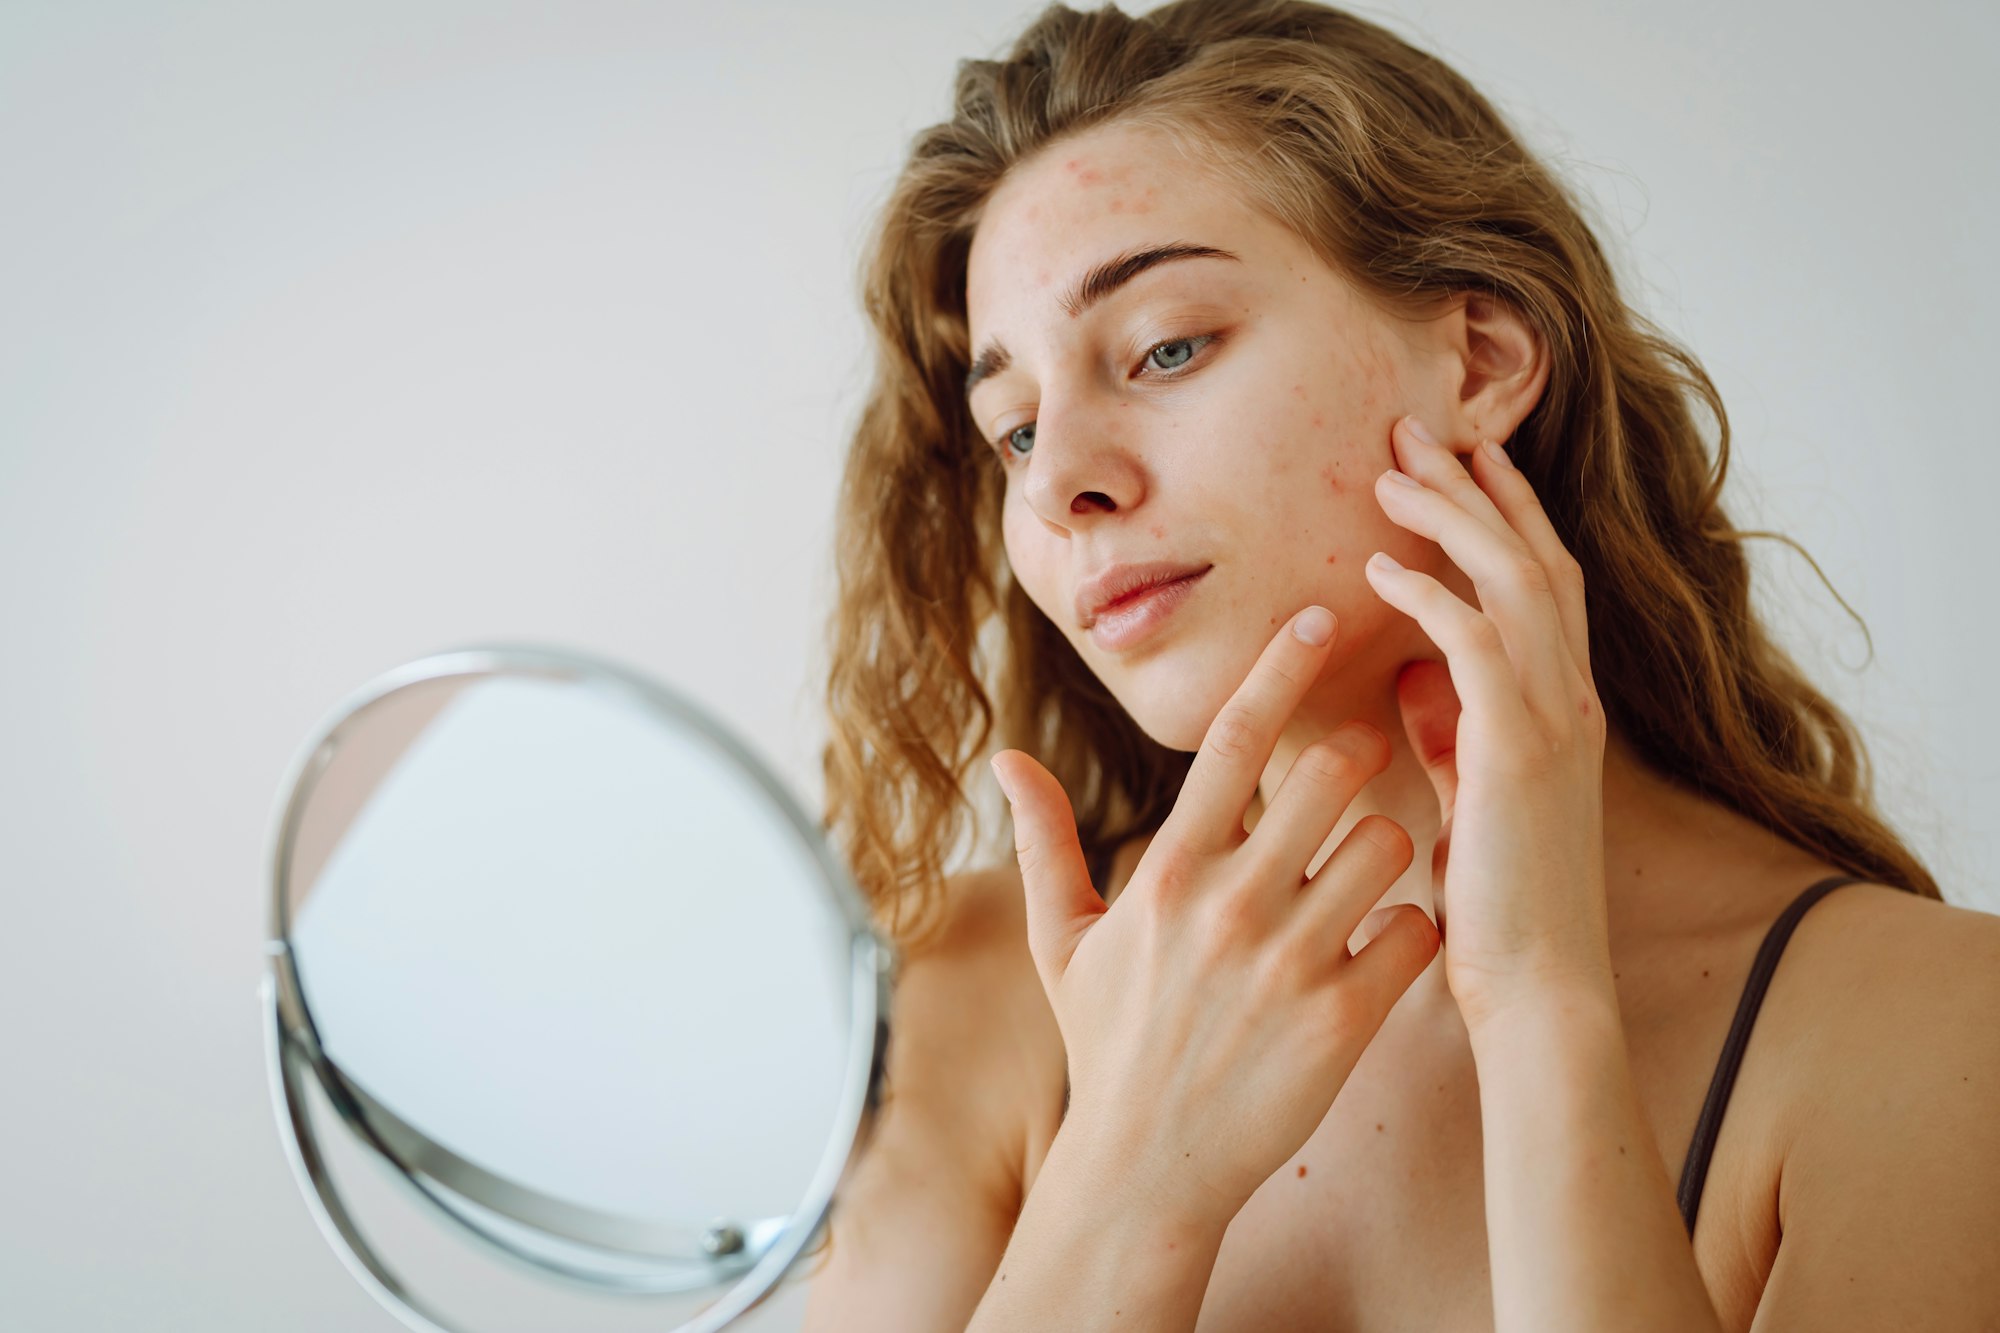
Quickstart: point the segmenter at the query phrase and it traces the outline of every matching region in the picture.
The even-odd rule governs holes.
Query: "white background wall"
[[[835,474],[865,374],[853,272],[862,228],[914,131],[944,114],[954,60],[996,53],[1031,7],[905,0],[843,5],[110,3],[9,0],[0,5],[0,991],[5,1013],[0,1323],[30,1329],[366,1330],[395,1326],[336,1265],[287,1176],[265,1098],[256,1005],[266,829],[282,768],[328,704],[389,665],[467,640],[553,640],[640,667],[701,697],[814,800],[819,645]],[[1793,552],[1758,543],[1766,604],[1827,689],[1860,716],[1884,770],[1883,799],[1958,902],[2000,910],[2000,708],[1993,700],[1996,436],[1984,406],[1995,382],[2000,8],[1941,0],[1904,4],[1416,1],[1370,12],[1457,62],[1597,198],[1645,306],[1690,343],[1720,382],[1739,434],[1731,497],[1737,520],[1798,538],[1872,628],[1874,651]]]

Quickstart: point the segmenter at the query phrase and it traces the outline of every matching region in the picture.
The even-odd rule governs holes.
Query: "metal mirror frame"
[[[260,983],[269,1089],[287,1158],[316,1223],[351,1275],[387,1309],[420,1333],[460,1333],[405,1283],[365,1238],[333,1182],[306,1102],[308,1073],[349,1130],[391,1169],[390,1177],[505,1263],[539,1275],[551,1274],[603,1294],[641,1296],[686,1293],[735,1283],[676,1333],[714,1333],[767,1297],[826,1222],[837,1184],[866,1144],[880,1101],[897,953],[874,929],[861,894],[814,824],[760,760],[704,710],[652,679],[604,660],[542,645],[481,645],[440,652],[387,671],[343,699],[311,734],[286,771],[268,845],[271,891],[265,974]],[[429,1139],[363,1091],[327,1057],[318,1038],[290,940],[290,861],[305,804],[349,726],[405,688],[441,680],[526,676],[602,689],[691,730],[747,776],[785,818],[818,869],[850,936],[852,1017],[847,1063],[835,1126],[804,1198],[794,1213],[741,1228],[690,1230],[582,1208],[494,1175]],[[436,1186],[626,1268],[621,1274],[566,1264],[517,1246],[451,1203]]]

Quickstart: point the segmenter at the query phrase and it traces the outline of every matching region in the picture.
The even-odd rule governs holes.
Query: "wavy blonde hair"
[[[1384,309],[1414,313],[1456,293],[1481,293],[1512,306],[1545,340],[1552,366],[1544,394],[1508,447],[1586,575],[1592,669],[1609,724],[1657,771],[1854,874],[1934,899],[1939,887],[1875,807],[1871,762],[1856,729],[1775,643],[1752,609],[1744,539],[1783,535],[1735,530],[1718,501],[1729,459],[1729,425],[1718,391],[1697,360],[1628,306],[1576,200],[1464,77],[1376,24],[1307,0],[1178,0],[1139,16],[1049,5],[1001,59],[959,62],[951,119],[921,131],[869,238],[861,289],[876,354],[874,379],[850,445],[837,513],[837,598],[829,621],[824,833],[844,857],[885,932],[907,945],[934,924],[949,852],[979,819],[965,787],[969,767],[1002,747],[1030,751],[1063,783],[1098,883],[1121,842],[1160,827],[1193,758],[1149,739],[1011,577],[999,534],[1004,475],[967,415],[966,256],[984,205],[1009,169],[1067,136],[1115,121],[1163,130],[1182,151],[1214,167]],[[1714,421],[1714,458],[1698,426],[1697,408]]]

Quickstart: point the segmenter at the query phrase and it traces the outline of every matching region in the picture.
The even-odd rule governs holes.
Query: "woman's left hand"
[[[1386,602],[1416,619],[1447,660],[1409,663],[1398,677],[1398,699],[1406,732],[1438,795],[1443,820],[1431,868],[1448,985],[1470,1028],[1519,1002],[1559,992],[1612,996],[1602,831],[1605,718],[1591,678],[1581,569],[1558,537],[1528,481],[1490,441],[1473,450],[1471,474],[1454,453],[1414,432],[1407,416],[1393,428],[1392,446],[1408,485],[1392,470],[1377,480],[1376,495],[1392,521],[1436,543],[1472,581],[1480,606],[1472,607],[1436,579],[1377,554],[1366,565],[1371,584]]]

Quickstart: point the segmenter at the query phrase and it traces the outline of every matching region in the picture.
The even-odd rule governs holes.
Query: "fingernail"
[[[1406,424],[1410,434],[1423,443],[1433,445],[1439,443],[1418,417],[1412,415],[1405,418]]]
[[[1496,441],[1488,440],[1482,443],[1482,449],[1491,460],[1503,467],[1512,469],[1511,459]]]
[[[1388,480],[1397,485],[1412,488],[1420,488],[1420,483],[1406,473],[1396,469],[1392,469],[1384,473]]]
[[[1364,919],[1359,933],[1362,938],[1364,947],[1375,939],[1390,923],[1398,910],[1397,905],[1370,912]]]
[[[1404,567],[1386,552],[1378,551],[1371,556],[1369,563],[1386,570],[1393,571],[1401,571]]]
[[[1009,788],[1007,781],[997,761],[997,757],[989,761],[989,765],[995,776],[996,781],[1011,806],[1013,800],[1013,794]]]
[[[1309,645],[1320,646],[1328,642],[1334,626],[1334,618],[1331,612],[1323,607],[1315,605],[1302,612],[1293,623],[1293,633],[1301,640]]]

